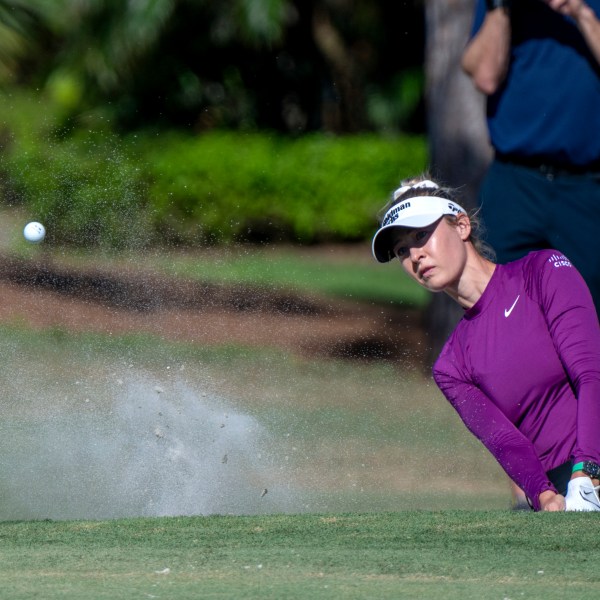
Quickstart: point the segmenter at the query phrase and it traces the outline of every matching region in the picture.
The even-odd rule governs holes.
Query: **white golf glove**
[[[567,491],[565,498],[566,504],[566,511],[600,511],[600,500],[597,491],[589,477],[578,477],[569,481]]]

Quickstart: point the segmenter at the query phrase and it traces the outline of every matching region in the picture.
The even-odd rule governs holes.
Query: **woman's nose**
[[[418,247],[412,246],[409,250],[409,254],[411,261],[416,263],[417,262],[421,259],[423,255],[423,251],[422,247]]]

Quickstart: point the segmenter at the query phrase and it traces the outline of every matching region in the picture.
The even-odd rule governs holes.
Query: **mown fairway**
[[[586,514],[543,514],[465,511],[461,512],[413,512],[360,514],[241,517],[228,516],[101,521],[0,523],[0,597],[14,600],[36,598],[52,599],[209,598],[304,599],[339,598],[366,599],[422,598],[515,600],[521,598],[552,600],[597,598],[596,568],[600,559],[597,516]]]

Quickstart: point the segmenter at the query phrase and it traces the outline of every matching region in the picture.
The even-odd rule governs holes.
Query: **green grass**
[[[400,599],[444,598],[448,600],[542,598],[549,600],[596,598],[596,566],[600,557],[596,517],[590,514],[533,514],[492,511],[448,511],[440,512],[405,512],[370,514],[275,515],[250,517],[224,516],[65,522],[17,522],[0,524],[1,597],[16,600],[33,598],[62,599],[198,598],[295,599],[347,598]]]
[[[109,270],[113,265],[127,268],[144,269],[148,272],[207,282],[256,286],[269,289],[292,290],[298,293],[381,304],[393,303],[409,307],[424,308],[430,299],[429,293],[407,277],[397,264],[380,265],[373,260],[368,245],[358,245],[312,248],[276,246],[264,248],[244,245],[182,253],[162,249],[143,253],[124,253],[112,254],[81,251],[51,250],[43,246],[31,247],[13,233],[4,235],[4,239],[12,242],[11,253],[25,259],[38,260],[50,260],[57,265],[91,268],[101,265]]]
[[[301,250],[285,249],[275,251],[243,248],[230,250],[219,256],[170,257],[156,262],[160,268],[173,274],[200,280],[259,285],[272,285],[320,294],[381,303],[393,302],[407,306],[424,306],[428,298],[426,291],[404,276],[397,264],[384,266],[375,263],[371,258],[369,248],[362,246],[358,248],[349,247],[346,256],[343,249],[338,249],[334,256],[328,256],[326,251],[311,254]]]

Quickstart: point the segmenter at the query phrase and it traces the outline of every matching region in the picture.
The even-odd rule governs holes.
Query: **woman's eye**
[[[420,241],[426,237],[428,233],[427,231],[417,231],[415,235],[415,239],[418,241]]]
[[[399,258],[405,256],[408,250],[407,247],[401,246],[396,248],[395,248],[394,252],[397,257]]]

